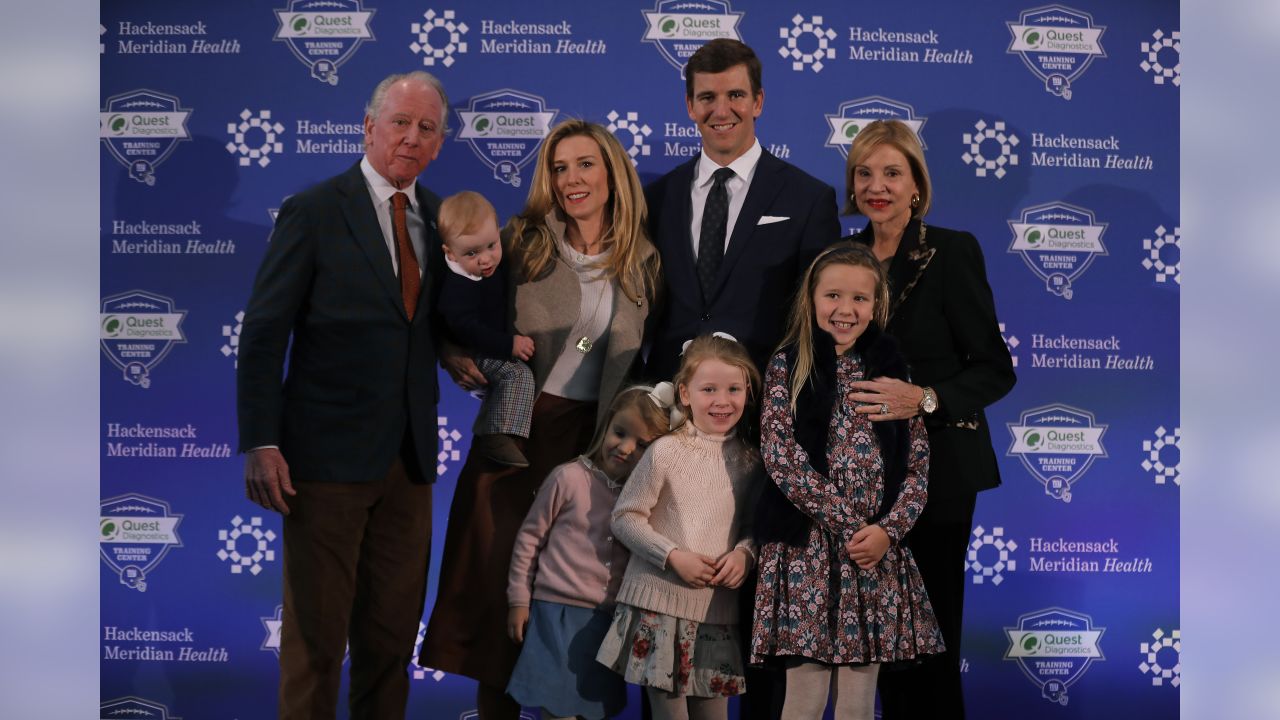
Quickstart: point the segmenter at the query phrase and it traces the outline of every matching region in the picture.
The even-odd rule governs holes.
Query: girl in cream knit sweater
[[[706,335],[689,343],[675,381],[679,404],[689,419],[652,444],[640,461],[614,507],[612,526],[615,535],[633,552],[618,593],[613,623],[596,658],[632,683],[646,686],[654,717],[727,718],[727,697],[745,692],[740,646],[736,592],[756,559],[749,521],[759,485],[759,455],[744,438],[748,406],[758,394],[761,379],[744,347],[730,338]]]

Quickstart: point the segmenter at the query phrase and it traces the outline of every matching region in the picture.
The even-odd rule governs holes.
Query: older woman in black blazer
[[[906,670],[881,673],[879,682],[884,718],[964,718],[959,661],[963,613],[964,563],[977,492],[999,486],[1000,478],[984,408],[1006,395],[1015,383],[1011,357],[1001,337],[980,246],[972,234],[924,224],[923,218],[930,206],[931,186],[921,144],[908,126],[899,121],[879,121],[864,127],[851,144],[846,167],[847,213],[862,213],[870,222],[852,239],[869,245],[888,271],[892,299],[887,332],[898,340],[911,369],[911,383],[884,377],[861,382],[854,399],[868,404],[859,409],[873,420],[894,420],[923,415],[931,447],[928,504],[906,540],[918,564],[944,636],[947,652]]]

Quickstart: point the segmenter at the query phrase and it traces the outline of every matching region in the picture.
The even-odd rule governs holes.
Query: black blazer
[[[266,445],[279,445],[293,477],[305,481],[358,482],[384,478],[409,431],[428,483],[435,479],[437,378],[436,367],[437,297],[444,265],[441,243],[433,226],[440,199],[418,184],[416,193],[426,221],[422,290],[412,323],[405,312],[399,282],[358,162],[350,170],[288,198],[282,205],[244,317],[238,357],[237,396],[240,451]],[[288,375],[282,379],[287,347]]]
[[[691,228],[692,216],[691,191],[697,156],[646,187],[651,236],[661,255],[664,273],[663,306],[649,335],[653,339],[644,375],[655,380],[670,379],[678,368],[682,343],[694,337],[716,331],[728,332],[744,344],[762,373],[783,335],[796,284],[817,253],[840,237],[834,189],[764,150],[760,158],[718,272],[716,286],[710,298],[704,298],[696,271]],[[788,219],[761,225],[764,215]]]
[[[934,388],[939,400],[939,410],[925,419],[931,450],[929,491],[930,501],[961,498],[999,485],[1001,481],[984,409],[1006,395],[1016,383],[1011,357],[999,330],[992,292],[988,284],[982,252],[976,238],[969,233],[931,226],[914,219],[907,227],[889,269],[891,311],[887,332],[896,338],[909,365],[913,384]],[[875,237],[870,222],[861,233],[847,238],[870,245]]]

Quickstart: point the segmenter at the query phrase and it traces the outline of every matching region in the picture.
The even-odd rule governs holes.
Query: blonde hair
[[[659,281],[660,261],[646,231],[647,213],[642,186],[629,157],[611,132],[599,125],[576,118],[557,124],[545,139],[541,149],[525,206],[507,225],[510,246],[518,252],[525,277],[531,280],[540,277],[552,264],[558,252],[554,236],[545,219],[551,211],[563,212],[555,199],[553,166],[556,148],[560,142],[570,137],[581,136],[595,140],[608,173],[610,197],[605,209],[605,227],[602,240],[602,248],[612,251],[604,270],[606,278],[616,282],[631,300],[655,300]]]
[[[869,124],[856,135],[849,149],[845,169],[846,189],[846,200],[843,212],[847,215],[861,214],[854,198],[854,170],[878,145],[887,144],[901,152],[907,159],[919,197],[919,203],[912,208],[912,218],[923,218],[931,206],[931,183],[923,149],[916,134],[901,120],[878,120]]]
[[[816,311],[813,297],[822,271],[834,265],[841,265],[864,268],[872,272],[876,279],[872,320],[882,329],[887,325],[890,301],[888,284],[881,265],[871,250],[862,244],[851,241],[840,241],[828,247],[811,263],[797,289],[784,337],[778,350],[794,345],[796,349],[795,367],[790,369],[791,411],[796,412],[798,398],[814,367],[814,330],[816,323]]]
[[[676,401],[684,416],[684,420],[675,427],[673,431],[691,421],[691,408],[680,401],[679,387],[686,387],[702,362],[709,359],[714,359],[741,370],[747,382],[748,400],[742,416],[737,424],[738,436],[749,442],[749,432],[752,426],[750,409],[760,395],[761,383],[760,373],[744,346],[737,341],[714,335],[702,335],[692,340],[683,351],[681,364],[673,380],[677,388]]]
[[[666,433],[669,425],[668,410],[660,407],[649,395],[655,388],[645,385],[635,385],[620,391],[614,398],[610,405],[605,421],[598,427],[586,454],[592,461],[596,461],[596,455],[602,447],[606,435],[615,415],[629,408],[635,408],[647,431],[655,438]]]
[[[437,223],[439,233],[446,244],[464,235],[477,233],[486,220],[493,220],[496,226],[497,218],[496,211],[492,204],[479,193],[472,191],[461,191],[445,199],[441,204],[438,212]]]

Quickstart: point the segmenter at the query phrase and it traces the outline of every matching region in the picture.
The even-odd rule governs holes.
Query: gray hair
[[[390,75],[383,79],[375,88],[365,109],[366,115],[376,120],[380,112],[387,93],[392,85],[404,80],[420,83],[435,90],[438,94],[442,102],[440,125],[442,134],[448,134],[448,119],[449,101],[443,85],[440,80],[430,73],[420,70],[416,70],[406,73],[399,73]]]

